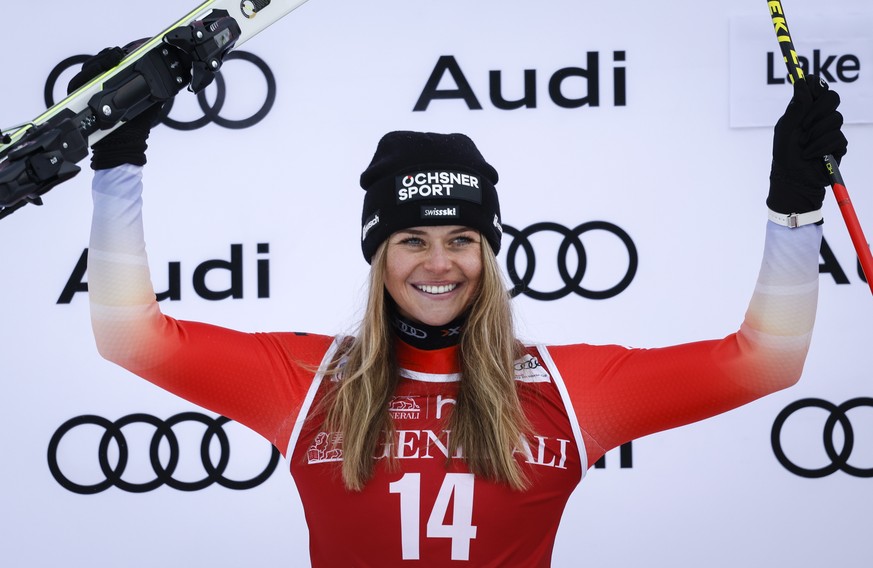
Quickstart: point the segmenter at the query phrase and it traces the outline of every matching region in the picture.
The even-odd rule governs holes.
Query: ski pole
[[[873,294],[873,256],[851,201],[836,160],[832,155],[828,154],[823,157],[824,164],[830,175],[832,190],[857,254],[867,283]],[[768,0],[768,5],[773,25],[789,75],[792,84],[799,80],[804,80],[805,76],[791,38],[782,6],[781,0]]]

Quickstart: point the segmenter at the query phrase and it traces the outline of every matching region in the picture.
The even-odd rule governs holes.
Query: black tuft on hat
[[[447,134],[395,131],[387,134],[381,139],[371,162],[360,178],[361,187],[366,191],[362,215],[362,251],[368,263],[381,243],[397,230],[418,226],[461,225],[478,230],[488,242],[496,254],[500,248],[502,233],[499,203],[495,186],[498,180],[497,171],[487,163],[471,139],[462,134]]]

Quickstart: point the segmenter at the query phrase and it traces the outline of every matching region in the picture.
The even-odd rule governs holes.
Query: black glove
[[[151,130],[161,119],[162,103],[157,103],[124,124],[92,146],[91,168],[95,170],[112,168],[122,164],[144,165],[146,161],[147,140]],[[67,90],[68,94],[79,88],[95,77],[113,68],[129,53],[144,41],[140,40],[122,48],[116,47],[103,49],[96,55],[85,61],[80,72],[70,80]]]
[[[774,127],[773,156],[770,178],[770,188],[767,204],[772,211],[784,214],[812,212],[821,209],[825,194],[825,186],[830,185],[830,177],[823,163],[823,157],[828,154],[833,155],[838,163],[847,150],[847,140],[840,130],[843,122],[843,116],[836,110],[840,102],[839,95],[817,76],[810,75],[804,80],[795,82],[793,96],[785,112]]]

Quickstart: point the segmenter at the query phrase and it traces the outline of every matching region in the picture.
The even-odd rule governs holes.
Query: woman
[[[361,180],[365,193],[361,239],[364,256],[371,263],[369,303],[359,331],[353,338],[288,333],[247,334],[200,323],[179,321],[161,313],[149,278],[141,218],[141,175],[149,123],[140,119],[94,147],[94,216],[89,254],[89,284],[94,331],[100,354],[163,388],[253,428],[289,457],[309,525],[312,566],[403,566],[408,565],[547,566],[564,505],[588,467],[610,449],[635,438],[712,416],[793,384],[801,374],[816,310],[821,207],[827,177],[818,156],[845,153],[837,95],[812,77],[808,87],[798,84],[790,106],[776,127],[764,258],[753,298],[740,331],[723,339],[649,350],[587,345],[523,346],[514,337],[508,296],[495,259],[501,240],[501,218],[496,189],[498,175],[467,136],[393,131],[383,138]]]

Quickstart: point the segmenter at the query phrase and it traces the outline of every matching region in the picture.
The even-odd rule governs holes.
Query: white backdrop
[[[767,52],[779,53],[764,2],[555,2],[374,0],[366,2],[312,0],[241,48],[260,57],[276,81],[276,102],[264,120],[248,128],[228,129],[211,122],[191,132],[159,126],[152,136],[146,180],[146,229],[156,289],[166,290],[178,265],[181,299],[162,303],[167,314],[249,330],[346,331],[357,322],[366,272],[358,244],[361,197],[357,181],[383,132],[398,129],[466,132],[499,171],[504,220],[517,230],[546,221],[572,228],[588,221],[606,221],[628,232],[640,263],[628,289],[603,300],[591,300],[574,293],[555,300],[515,299],[522,336],[546,342],[580,342],[656,346],[727,335],[739,326],[754,284],[762,249],[772,127],[791,95],[778,60],[774,77],[768,74]],[[113,421],[137,412],[166,420],[179,412],[204,412],[100,359],[90,336],[86,293],[76,292],[75,267],[88,242],[90,174],[86,172],[48,194],[44,208],[28,206],[0,223],[0,349],[3,410],[0,414],[0,563],[6,566],[307,566],[307,532],[295,489],[283,463],[263,484],[239,492],[216,485],[189,493],[165,486],[139,494],[114,487],[86,496],[63,486],[49,469],[49,442],[67,420],[91,414]],[[854,252],[832,197],[825,204],[828,273],[822,274],[819,316],[808,362],[800,385],[717,418],[633,442],[631,464],[612,451],[603,469],[593,469],[568,504],[555,549],[554,566],[868,566],[873,456],[873,407],[850,409],[828,439],[847,464],[820,479],[793,474],[775,456],[770,432],[780,412],[799,399],[814,398],[837,404],[873,396],[868,359],[873,340],[873,298],[858,274]],[[47,76],[62,59],[156,33],[194,5],[167,0],[134,3],[44,0],[30,15],[23,6],[4,10],[0,126],[18,124],[41,112]],[[866,232],[873,235],[873,87],[872,6],[865,0],[791,0],[785,7],[798,50],[832,78],[843,98],[850,149],[842,169]],[[803,469],[823,468],[833,461],[825,451],[826,410],[807,407],[786,419],[780,440],[789,459]],[[81,486],[105,480],[97,460],[101,428],[83,425],[66,433],[55,452],[62,475]],[[582,287],[607,290],[626,274],[629,252],[613,234],[593,230],[582,237],[589,260]],[[268,94],[264,73],[243,60],[224,66],[226,101],[219,116],[239,120],[256,112]],[[191,280],[198,264],[231,258],[232,245],[242,245],[243,298],[211,301],[199,296]],[[464,99],[434,99],[422,112],[413,110],[440,58],[451,56],[483,108],[472,111]],[[263,470],[271,449],[250,432],[232,424],[226,428],[233,452],[226,476],[249,479]],[[124,428],[130,452],[123,479],[141,484],[155,478],[147,453],[154,427],[134,423]],[[532,288],[552,292],[563,285],[555,262],[560,238],[545,231],[530,238],[538,256]],[[175,427],[181,461],[173,477],[191,481],[204,476],[198,452],[204,428],[188,421]],[[491,101],[489,75],[501,72],[503,98],[522,99],[524,70],[535,70],[536,107],[502,111]],[[564,80],[561,93],[571,99],[590,98],[599,77],[599,104],[564,109],[548,94],[551,77],[572,66],[589,73]],[[170,115],[178,121],[203,117],[194,96],[184,93]],[[228,271],[212,270],[205,285],[216,291],[229,287]],[[445,74],[438,90],[455,90],[457,77]],[[589,52],[597,52],[599,71],[591,69]],[[843,451],[849,423],[852,452]],[[72,74],[62,73],[55,97]]]

